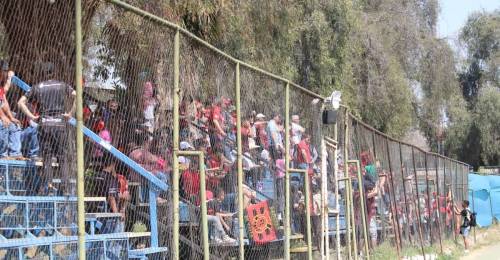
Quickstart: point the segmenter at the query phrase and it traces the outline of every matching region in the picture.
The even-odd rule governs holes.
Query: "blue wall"
[[[498,222],[500,219],[500,176],[485,176],[474,174],[468,174],[469,184],[469,200],[471,203],[470,208],[477,213],[477,222],[480,227],[486,227],[492,224],[494,217]]]

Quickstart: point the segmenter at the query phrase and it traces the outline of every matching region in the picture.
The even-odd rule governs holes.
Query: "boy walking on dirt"
[[[461,212],[455,204],[454,209],[454,211],[456,215],[460,215],[462,220],[462,223],[460,227],[460,233],[463,238],[464,242],[465,253],[468,253],[468,247],[469,247],[467,238],[469,234],[471,228],[471,224],[470,222],[472,213],[469,208],[469,201],[465,199],[462,203],[462,208]]]

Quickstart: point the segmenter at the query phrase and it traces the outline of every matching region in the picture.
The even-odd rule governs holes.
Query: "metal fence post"
[[[235,78],[236,100],[236,110],[237,114],[236,118],[237,138],[237,169],[238,177],[237,175],[238,195],[238,222],[239,228],[239,259],[242,260],[244,259],[244,223],[243,194],[243,179],[242,150],[242,145],[241,122],[241,115],[240,78],[240,66],[239,62],[236,63]]]
[[[345,174],[344,178],[348,178],[345,186],[346,190],[346,219],[347,217],[346,223],[347,245],[348,259],[352,259],[352,248],[351,248],[353,241],[351,241],[351,234],[355,232],[351,232],[351,217],[352,213],[351,211],[352,207],[351,192],[351,183],[349,171],[349,166],[347,162],[348,158],[348,145],[349,137],[348,139],[349,127],[348,121],[349,115],[348,110],[349,109],[345,108],[344,127],[344,152],[343,156],[344,170],[344,174]],[[353,255],[357,256],[357,252]],[[339,248],[336,250],[340,250]],[[358,250],[354,249],[356,251]]]
[[[179,112],[180,90],[179,84],[180,72],[180,33],[177,28],[174,38],[174,60],[173,99],[173,164],[172,184],[173,202],[173,228],[172,259],[177,260],[179,259],[179,237],[180,233],[179,228],[179,176],[180,178],[179,169],[178,157],[179,147],[179,118],[180,120]]]
[[[422,231],[421,222],[421,218],[422,216],[420,210],[420,202],[418,186],[418,179],[415,161],[414,147],[412,147],[412,158],[414,174],[416,191],[417,201],[417,210],[416,208],[417,216],[418,230],[420,239],[420,243],[423,256],[424,260],[426,259],[425,255],[425,251],[424,249]]]
[[[428,224],[429,231],[430,235],[430,242],[431,246],[433,245],[434,241],[433,242],[434,239],[432,229],[431,212],[431,207],[430,202],[431,198],[430,196],[429,181],[428,168],[427,155],[428,154],[424,153],[424,162],[425,170],[426,186],[427,192],[426,190],[427,196],[427,204],[428,216],[429,220],[427,224]]]
[[[402,148],[401,143],[398,143],[400,159],[400,164],[401,174],[403,182],[404,203],[405,205],[405,214],[407,222],[409,224],[410,219],[409,215],[410,213],[409,206],[407,196],[406,185],[406,181],[404,173],[403,164],[404,166],[403,161]],[[412,240],[412,236],[409,230],[409,226],[410,225],[405,225],[406,229],[405,236],[407,236],[410,243],[411,244],[413,244]]]
[[[76,111],[77,127],[76,131],[77,157],[77,192],[78,234],[78,251],[79,259],[84,260],[86,256],[85,239],[85,218],[84,195],[84,157],[83,134],[82,128],[83,124],[83,97],[82,74],[82,26],[81,22],[82,18],[82,5],[81,0],[75,0],[75,25],[76,63],[75,81],[76,89]]]
[[[340,210],[339,199],[340,193],[339,195],[338,163],[337,161],[338,155],[339,135],[338,127],[338,123],[336,122],[334,126],[334,138],[336,142],[337,140],[337,144],[334,151],[334,170],[335,186],[336,210],[337,214],[336,219],[336,240],[337,256],[337,260],[341,259],[340,250],[340,244],[341,246],[340,239],[339,229],[340,223]],[[326,240],[329,240],[329,216],[328,214],[326,222],[327,228],[327,233]],[[329,257],[329,248],[327,248],[327,253],[328,255],[327,260]],[[329,214],[329,211],[326,213]],[[344,217],[344,221],[345,223],[345,219]]]
[[[285,218],[284,231],[285,235],[284,242],[284,260],[290,260],[290,237],[291,233],[290,226],[290,131],[289,127],[290,123],[290,103],[289,105],[290,97],[290,85],[287,81],[285,88],[285,150],[285,204]]]
[[[442,238],[441,231],[442,233],[441,219],[440,208],[441,210],[440,199],[439,179],[439,157],[432,155],[435,156],[435,162],[436,171],[435,169],[436,175],[436,204],[437,206],[436,213],[438,224],[438,231],[440,246],[440,252],[443,253]]]
[[[451,181],[450,186],[451,197],[452,207],[451,212],[452,210],[452,230],[454,237],[454,241],[457,242],[457,235],[456,221],[456,217],[454,212],[455,202],[455,197],[454,192],[455,194],[453,180],[453,175],[451,169],[451,161],[446,160],[450,163],[450,173],[449,171]]]
[[[370,259],[370,255],[369,248],[367,218],[367,211],[365,197],[365,193],[363,185],[363,181],[361,173],[360,164],[359,160],[349,160],[348,163],[354,163],[356,166],[357,170],[358,190],[360,202],[361,212],[362,223],[363,229],[364,248],[366,255],[367,259]]]
[[[394,189],[393,172],[391,160],[391,157],[388,138],[386,138],[386,146],[388,159],[389,169],[389,173],[390,181],[389,183],[392,195],[391,211],[392,211],[393,228],[397,228],[395,231],[397,247],[397,252],[399,257],[400,256],[400,252],[402,245],[402,237],[400,225],[399,220],[400,219],[397,207],[398,207],[397,203],[396,196]],[[396,217],[396,221],[395,221],[394,220],[394,216]]]
[[[303,172],[304,176],[305,184],[305,194],[306,220],[306,229],[308,254],[308,258],[309,260],[313,260],[312,253],[312,242],[311,221],[311,203],[313,198],[310,189],[310,178],[308,174],[307,170]]]
[[[310,178],[308,174],[308,170],[306,169],[296,169],[294,168],[290,169],[289,167],[289,172],[293,172],[300,173],[304,175],[304,197],[306,212],[306,233],[307,241],[306,239],[307,247],[308,260],[312,260],[312,243],[311,220],[311,203],[313,198],[310,189]]]
[[[328,205],[327,186],[328,182],[327,175],[327,159],[328,155],[324,136],[322,136],[321,141],[321,202],[321,211],[320,209],[321,214],[320,219],[321,217],[321,234],[320,251],[322,259],[327,259],[329,258],[328,219],[329,210]]]

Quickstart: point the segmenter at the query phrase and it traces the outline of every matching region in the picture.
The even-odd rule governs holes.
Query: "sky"
[[[469,15],[474,12],[483,10],[490,11],[500,8],[500,0],[439,0],[440,6],[440,15],[438,23],[438,36],[442,38],[448,38],[449,41],[455,41],[457,38],[460,29],[465,23]]]

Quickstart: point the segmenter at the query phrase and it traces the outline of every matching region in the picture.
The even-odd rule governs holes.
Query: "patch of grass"
[[[371,259],[378,260],[383,260],[398,259],[397,251],[396,247],[387,241],[379,245],[372,251],[371,255]]]

